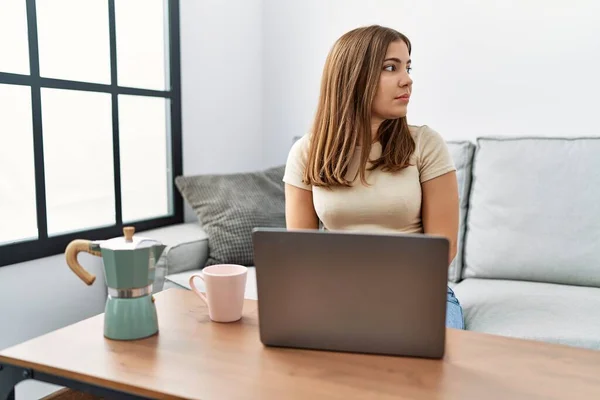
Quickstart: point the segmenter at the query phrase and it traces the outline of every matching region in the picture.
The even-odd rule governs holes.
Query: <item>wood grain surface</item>
[[[151,338],[128,342],[110,340],[103,337],[103,315],[97,316],[1,351],[0,361],[114,389],[154,398],[201,399],[396,399],[600,399],[600,352],[570,347],[448,329],[446,357],[442,360],[436,360],[264,347],[259,340],[257,306],[255,301],[246,299],[242,321],[226,324],[210,322],[205,304],[189,290],[171,289],[156,295],[160,332]]]

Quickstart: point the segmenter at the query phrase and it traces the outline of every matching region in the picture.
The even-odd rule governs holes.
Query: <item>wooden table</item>
[[[259,341],[257,303],[246,299],[243,319],[238,323],[220,324],[209,321],[205,304],[190,291],[171,289],[156,295],[160,329],[159,334],[150,338],[129,342],[111,341],[103,337],[103,315],[94,317],[7,349],[0,351],[0,400],[4,400],[19,379],[38,379],[113,398],[228,399],[365,399],[369,398],[402,399],[600,399],[600,352],[448,329],[446,357],[442,360],[379,356],[264,347]]]

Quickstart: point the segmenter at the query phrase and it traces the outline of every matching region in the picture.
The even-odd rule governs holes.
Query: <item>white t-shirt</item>
[[[374,232],[422,233],[421,206],[422,201],[421,183],[447,173],[456,169],[445,142],[439,134],[427,126],[410,126],[410,131],[415,142],[415,150],[410,160],[411,166],[395,173],[384,172],[379,168],[372,171],[367,170],[365,175],[368,187],[362,183],[357,173],[360,160],[360,147],[356,148],[345,178],[354,179],[351,187],[339,187],[327,188],[310,186],[303,183],[302,178],[306,165],[310,136],[306,134],[294,144],[289,152],[283,182],[304,189],[312,191],[314,207],[319,218],[327,230],[340,230]],[[372,145],[369,160],[376,160],[382,153],[381,144],[377,142]]]

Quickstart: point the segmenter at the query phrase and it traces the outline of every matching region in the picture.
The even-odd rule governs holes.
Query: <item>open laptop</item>
[[[446,238],[414,234],[370,234],[309,230],[288,230],[276,228],[258,228],[253,231],[254,258],[256,270],[260,339],[264,345],[271,346],[433,358],[442,358],[445,350],[445,330],[449,242]]]

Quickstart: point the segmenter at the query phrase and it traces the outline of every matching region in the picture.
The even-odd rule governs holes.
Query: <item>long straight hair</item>
[[[345,178],[353,154],[358,143],[362,144],[359,172],[361,182],[366,184],[365,172],[372,144],[371,122],[372,106],[378,87],[383,64],[389,44],[399,40],[405,41],[410,55],[411,44],[408,38],[397,30],[375,25],[356,29],[345,34],[336,41],[326,60],[321,82],[320,95],[311,133],[307,164],[303,179],[306,184],[325,187],[342,186],[350,186],[351,182]],[[415,144],[410,133],[406,118],[386,120],[380,125],[377,136],[382,146],[382,156],[372,162],[370,170],[380,167],[385,171],[394,172],[409,166],[409,160],[415,148]]]

